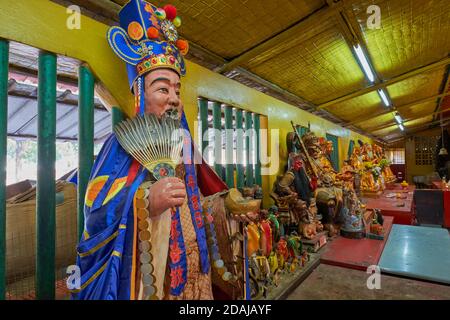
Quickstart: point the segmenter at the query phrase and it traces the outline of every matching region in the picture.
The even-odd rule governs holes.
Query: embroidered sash
[[[202,217],[202,209],[200,199],[199,190],[195,173],[195,165],[192,160],[193,154],[193,148],[190,133],[184,113],[183,112],[181,121],[182,127],[189,136],[184,138],[185,147],[183,151],[183,158],[185,169],[185,181],[188,198],[188,204],[191,214],[192,221],[194,226],[200,257],[202,273],[208,273],[210,266],[206,235],[204,224]],[[169,262],[171,280],[170,293],[175,296],[180,295],[186,285],[187,275],[187,262],[186,251],[181,226],[180,211],[178,207],[176,210],[172,210],[171,221],[171,229],[169,246],[170,264]]]

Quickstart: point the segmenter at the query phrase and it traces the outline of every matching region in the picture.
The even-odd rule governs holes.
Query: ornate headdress
[[[171,5],[167,5],[162,8],[158,8],[148,2],[141,0],[130,0],[119,12],[120,27],[116,26],[110,28],[107,35],[108,41],[115,54],[121,59],[126,62],[129,84],[132,91],[135,81],[138,81],[138,85],[136,113],[143,114],[144,108],[143,99],[139,99],[143,94],[143,78],[146,73],[152,70],[163,68],[174,70],[182,77],[185,73],[185,63],[183,57],[188,52],[189,46],[186,40],[179,39],[177,29],[181,24],[181,19],[177,15],[177,11],[175,7]]]

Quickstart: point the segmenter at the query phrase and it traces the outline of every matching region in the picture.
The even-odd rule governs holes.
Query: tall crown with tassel
[[[171,5],[167,5],[162,8],[158,8],[148,2],[141,0],[130,0],[121,10],[119,14],[120,26],[115,26],[110,28],[107,35],[108,42],[117,56],[126,62],[130,88],[133,90],[133,85],[136,79],[149,71],[160,68],[166,68],[174,70],[181,76],[185,75],[185,64],[183,56],[187,54],[189,47],[188,42],[179,38],[177,29],[181,24],[181,19],[177,15],[177,11],[175,7]]]

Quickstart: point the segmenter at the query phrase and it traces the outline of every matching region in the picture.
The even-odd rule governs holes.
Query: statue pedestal
[[[369,239],[380,240],[384,240],[384,234],[378,235],[379,234],[370,233],[370,232],[366,234],[366,237]]]
[[[312,239],[301,239],[302,244],[304,245],[307,250],[315,253],[316,252],[327,243],[327,239],[328,231],[324,231],[319,233]]]
[[[340,233],[342,237],[353,239],[362,239],[366,237],[365,231],[345,231],[347,230],[340,229]]]

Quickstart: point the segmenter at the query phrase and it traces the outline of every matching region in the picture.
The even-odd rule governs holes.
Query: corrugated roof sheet
[[[32,84],[19,83],[12,79],[9,82],[10,86],[8,98],[8,109],[7,132],[9,137],[17,139],[24,138],[35,138],[37,135],[37,87]],[[78,140],[78,105],[77,107],[78,96],[69,91],[57,91],[56,135],[58,140]],[[106,109],[102,107],[100,101],[96,98],[94,110],[94,140],[97,142],[103,141],[111,131],[111,115]]]

